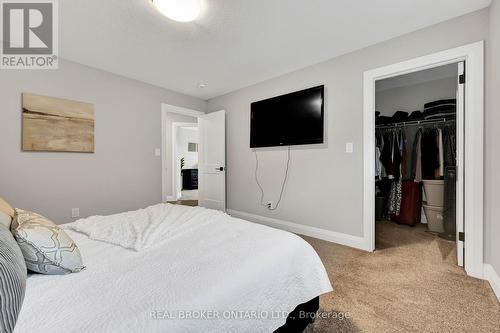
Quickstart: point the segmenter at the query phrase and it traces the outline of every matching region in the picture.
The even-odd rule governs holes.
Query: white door
[[[457,143],[456,147],[457,157],[457,171],[456,194],[456,219],[457,261],[459,266],[464,266],[464,241],[460,240],[464,232],[464,175],[465,177],[464,168],[464,138],[465,106],[465,62],[460,62],[458,65],[458,75],[457,98],[457,123],[456,134]]]
[[[219,111],[204,115],[199,117],[198,121],[199,141],[198,184],[199,206],[225,211],[226,209],[226,160],[225,137],[225,111]]]

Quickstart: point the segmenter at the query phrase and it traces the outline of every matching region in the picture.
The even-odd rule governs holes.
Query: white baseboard
[[[165,201],[176,201],[177,199],[173,196],[167,196],[166,198],[167,200]]]
[[[500,302],[500,277],[491,264],[484,264],[484,278],[489,281],[490,284],[495,294],[499,300]]]
[[[367,251],[366,244],[364,238],[336,232],[328,230],[299,224],[291,222],[244,212],[228,209],[227,213],[232,216],[243,219],[262,224],[294,233],[316,238],[335,243]]]

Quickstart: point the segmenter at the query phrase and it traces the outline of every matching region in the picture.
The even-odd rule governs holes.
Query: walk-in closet
[[[463,107],[460,81],[464,78],[459,74],[463,63],[456,63],[377,81],[376,90],[375,167],[376,183],[376,247],[383,248],[385,243],[401,237],[401,247],[406,243],[421,241],[423,245],[435,242],[440,249],[446,248],[446,256],[460,264],[456,254],[457,228],[456,205],[457,149],[457,110]]]

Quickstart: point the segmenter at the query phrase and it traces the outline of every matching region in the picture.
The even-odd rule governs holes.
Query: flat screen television
[[[324,137],[324,85],[315,87],[260,101],[251,104],[251,113],[250,148],[314,144],[318,144],[323,143]]]

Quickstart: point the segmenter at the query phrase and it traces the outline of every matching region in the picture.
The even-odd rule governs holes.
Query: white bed
[[[86,268],[83,272],[61,276],[32,275],[28,278],[26,294],[15,332],[272,332],[285,323],[287,313],[297,306],[332,290],[327,274],[317,254],[307,242],[293,234],[231,217],[223,213],[202,208],[167,205],[156,205],[143,210],[106,217],[94,217],[63,226],[80,248]],[[182,319],[189,314],[196,316],[212,316],[212,319]],[[95,240],[80,232],[88,233]]]

